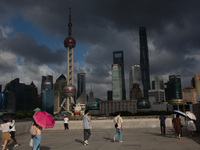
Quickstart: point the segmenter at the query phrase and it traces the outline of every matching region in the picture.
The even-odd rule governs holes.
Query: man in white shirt
[[[83,117],[83,122],[84,136],[84,145],[89,145],[88,141],[91,134],[90,127],[89,126],[89,122],[91,122],[91,117],[87,115],[89,115],[89,111],[87,110],[85,110],[85,115]]]
[[[119,112],[119,115],[114,118],[114,123],[116,124],[117,122],[116,132],[118,132],[114,135],[113,139],[113,143],[118,136],[119,136],[119,142],[122,143],[123,142],[122,139],[122,131],[124,130],[123,125],[123,120],[120,115],[122,114]]]

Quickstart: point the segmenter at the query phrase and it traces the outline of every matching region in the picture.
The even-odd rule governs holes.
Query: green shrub
[[[35,112],[33,111],[35,110],[26,111],[28,110],[20,110],[15,113],[17,114],[19,119],[28,118],[32,118]]]
[[[163,113],[165,115],[170,115],[173,113],[170,111],[154,111],[140,112],[139,110],[139,112],[132,114],[135,116],[142,116],[155,115],[161,115]]]
[[[119,112],[121,113],[121,116],[133,116],[133,114],[131,112],[127,111],[118,111],[114,113],[110,113],[109,116],[116,116],[120,113]]]

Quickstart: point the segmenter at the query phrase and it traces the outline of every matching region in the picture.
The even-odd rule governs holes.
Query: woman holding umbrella
[[[44,128],[53,128],[55,123],[55,121],[52,117],[51,114],[48,113],[44,111],[38,111],[33,115],[34,123],[34,124],[36,127],[37,134],[34,136],[33,137],[33,150],[40,150],[40,144],[42,137],[41,132],[43,127]]]
[[[33,136],[33,150],[40,150],[40,144],[42,137],[41,130],[42,132],[42,127],[36,124],[34,120],[34,123],[33,123],[36,129],[37,134]]]

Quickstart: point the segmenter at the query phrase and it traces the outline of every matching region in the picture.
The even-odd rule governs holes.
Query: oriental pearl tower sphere
[[[64,41],[64,45],[67,49],[67,87],[66,85],[63,89],[63,92],[65,95],[67,99],[67,111],[69,111],[69,103],[74,103],[74,97],[76,93],[76,89],[74,85],[74,48],[76,44],[76,43],[75,39],[71,36],[71,30],[72,26],[71,19],[71,0],[70,0],[69,13],[69,20],[68,27],[69,31],[68,32],[68,36]]]

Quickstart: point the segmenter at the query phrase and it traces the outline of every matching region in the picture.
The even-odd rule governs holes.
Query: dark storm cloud
[[[25,59],[25,61],[31,61],[37,64],[61,64],[67,58],[62,54],[67,52],[61,49],[53,51],[50,48],[43,44],[39,45],[37,43],[35,38],[28,35],[29,34],[21,33],[16,33],[15,36],[2,39],[0,42],[1,42],[1,48],[2,50],[11,52]]]
[[[150,71],[151,75],[162,75],[174,73],[182,75],[182,78],[188,78],[193,74],[197,73],[200,68],[196,67],[199,62],[193,58],[186,58],[187,55],[194,55],[200,53],[200,32],[199,28],[200,24],[200,8],[199,10],[200,0],[193,0],[191,1],[185,0],[130,0],[72,0],[72,36],[76,39],[77,43],[86,44],[88,45],[89,49],[84,58],[85,63],[91,67],[87,70],[94,78],[98,77],[102,79],[110,76],[109,71],[111,71],[112,57],[112,51],[123,50],[124,52],[124,57],[126,73],[128,73],[128,68],[130,64],[139,64],[139,26],[145,26],[147,30],[147,34],[149,49]],[[33,1],[22,0],[18,1],[14,0],[3,0],[0,7],[4,7],[0,13],[1,14],[11,12],[19,13],[24,19],[33,23],[39,31],[41,30],[52,34],[52,36],[57,34],[64,38],[68,37],[68,14],[69,0],[63,0],[56,1],[52,0],[37,0]],[[6,47],[20,55],[26,56],[27,59],[31,59],[39,63],[45,63],[49,64],[56,63],[62,63],[63,58],[62,54],[63,50],[59,50],[53,53],[46,45],[37,45],[34,39],[32,42],[33,48],[27,45],[21,47],[15,42],[17,37],[23,38],[27,36],[19,32],[16,36],[7,40],[7,47]],[[49,57],[41,58],[47,53],[49,53]],[[96,82],[91,76],[91,82]],[[26,40],[32,40],[29,36]],[[8,46],[8,42],[12,45]],[[28,53],[27,49],[31,51]],[[42,55],[38,56],[40,54],[40,50]],[[57,56],[54,58],[54,54]]]

